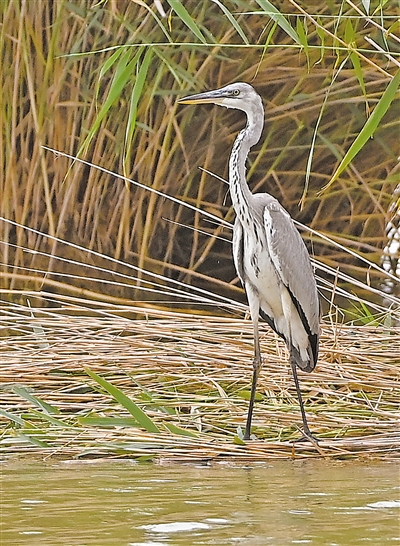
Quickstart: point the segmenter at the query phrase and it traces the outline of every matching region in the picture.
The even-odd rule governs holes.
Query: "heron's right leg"
[[[318,445],[318,441],[312,434],[309,428],[303,401],[297,373],[296,364],[292,358],[290,360],[296,389],[300,407],[302,417],[304,432],[304,439],[307,439],[314,443]]]
[[[246,425],[244,437],[245,440],[249,440],[251,432],[251,424],[254,405],[258,378],[262,365],[261,353],[260,349],[259,336],[258,313],[258,308],[256,312],[252,305],[251,307],[251,311],[253,327],[254,343],[253,377],[252,380],[251,392]]]

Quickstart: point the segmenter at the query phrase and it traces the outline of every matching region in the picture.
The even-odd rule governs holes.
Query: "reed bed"
[[[387,226],[397,218],[399,207],[395,189],[399,182],[397,88],[400,81],[396,6],[389,1],[373,12],[348,0],[339,5],[320,2],[306,9],[294,0],[280,2],[278,11],[265,1],[221,3],[169,2],[165,18],[155,3],[5,0],[1,4],[2,97],[0,123],[0,166],[5,177],[0,178],[0,248],[1,454],[6,455],[36,454],[45,457],[125,457],[162,461],[257,461],[272,457],[399,457],[399,419],[400,303],[395,254],[390,272],[378,266],[388,242]],[[261,143],[250,153],[248,173],[252,190],[272,192],[296,219],[311,227],[301,231],[311,252],[325,315],[320,359],[316,372],[300,377],[310,423],[320,446],[300,441],[300,414],[284,347],[266,327],[262,339],[265,364],[258,390],[253,440],[244,444],[241,438],[251,381],[252,335],[243,293],[234,274],[230,244],[233,215],[225,185],[228,151],[244,120],[234,112],[177,107],[176,97],[239,80],[252,82],[265,99],[267,122]]]
[[[301,375],[301,384],[311,429],[319,440],[319,446],[299,441],[301,420],[294,386],[284,346],[266,326],[262,334],[262,348],[265,361],[259,384],[253,431],[254,439],[244,444],[240,434],[246,416],[251,376],[252,346],[252,328],[247,316],[217,317],[136,307],[103,310],[103,315],[72,316],[65,309],[22,314],[21,310],[2,321],[3,331],[8,333],[1,340],[2,424],[1,455],[36,455],[44,458],[125,457],[162,462],[207,462],[225,460],[236,462],[254,462],[272,458],[351,458],[355,457],[398,458],[400,454],[399,404],[400,388],[400,329],[323,324],[321,354],[315,373]],[[149,421],[142,427],[122,395],[128,398]],[[137,319],[129,320],[115,312],[136,313]]]

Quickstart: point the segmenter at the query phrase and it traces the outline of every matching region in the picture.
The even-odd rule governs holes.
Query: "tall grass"
[[[3,67],[1,166],[3,171],[1,212],[2,284],[4,288],[38,287],[51,281],[61,265],[52,256],[68,260],[69,284],[95,290],[74,261],[85,261],[80,251],[13,224],[9,220],[134,265],[143,270],[207,287],[233,297],[236,293],[228,240],[230,233],[183,206],[115,179],[110,174],[44,151],[43,145],[80,157],[230,221],[233,217],[225,185],[197,168],[201,166],[226,178],[229,148],[243,121],[241,115],[216,108],[177,108],[175,98],[183,92],[206,89],[239,80],[252,81],[266,100],[267,121],[261,144],[251,153],[249,169],[252,190],[272,192],[296,218],[378,264],[384,243],[387,212],[398,174],[397,149],[398,125],[396,88],[399,60],[395,5],[389,2],[368,14],[351,3],[313,6],[311,13],[292,1],[279,4],[279,11],[266,1],[221,3],[171,2],[166,18],[153,7],[131,2],[31,2],[14,0],[2,2],[3,22],[1,40]],[[327,265],[366,280],[365,266],[342,250],[306,235],[314,254]],[[383,273],[368,269],[368,281],[378,285]],[[92,266],[109,267],[98,255],[91,255]],[[113,295],[130,296],[132,291],[107,287]]]

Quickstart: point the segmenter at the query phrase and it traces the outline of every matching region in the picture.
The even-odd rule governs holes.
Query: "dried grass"
[[[400,329],[323,325],[321,354],[316,372],[300,375],[310,426],[320,442],[319,448],[305,442],[294,442],[302,436],[299,428],[301,421],[296,395],[284,347],[267,328],[263,330],[262,346],[265,362],[258,389],[260,396],[256,406],[253,432],[258,439],[244,444],[237,439],[237,429],[245,423],[249,383],[251,379],[252,337],[251,323],[248,319],[213,317],[135,307],[122,310],[142,317],[132,321],[103,309],[104,316],[79,317],[70,315],[63,309],[23,316],[20,310],[3,322],[8,335],[0,339],[1,353],[2,408],[10,415],[23,419],[23,425],[3,417],[1,448],[2,454],[37,454],[43,457],[132,457],[163,461],[209,461],[227,458],[233,461],[253,461],[275,458],[327,457],[332,458],[362,457],[397,458],[400,454],[399,406],[400,384]],[[161,430],[160,434],[151,434],[135,426],[96,426],[80,421],[84,416],[130,418],[130,414],[84,372],[85,367],[102,376],[137,403]],[[35,398],[57,409],[59,413],[48,412],[18,390],[18,386],[27,388]],[[188,437],[167,429],[173,424],[193,436]]]

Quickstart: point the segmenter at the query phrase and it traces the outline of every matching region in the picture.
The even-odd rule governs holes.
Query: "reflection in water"
[[[111,461],[98,463],[66,462],[55,464],[16,462],[4,462],[2,470],[2,520],[1,545],[119,546],[222,545],[242,544],[252,546],[301,544],[346,546],[370,544],[374,546],[398,543],[400,498],[399,467],[396,463],[337,463],[320,461],[278,462],[246,468],[225,465],[205,466],[161,466]]]

